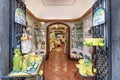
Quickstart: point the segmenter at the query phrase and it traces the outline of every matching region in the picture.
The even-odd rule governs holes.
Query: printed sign
[[[22,9],[18,8],[17,8],[15,12],[15,22],[20,24],[26,26],[26,20],[25,13]]]
[[[95,26],[105,23],[105,10],[102,8],[97,9],[94,13],[93,18],[93,26]]]

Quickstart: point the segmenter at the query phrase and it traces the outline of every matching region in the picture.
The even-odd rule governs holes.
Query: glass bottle
[[[15,49],[14,52],[15,54],[13,58],[13,71],[16,72],[20,72],[22,68],[22,56],[20,52],[20,49]]]
[[[25,72],[26,72],[27,68],[27,63],[26,59],[23,59],[22,66],[22,71]]]

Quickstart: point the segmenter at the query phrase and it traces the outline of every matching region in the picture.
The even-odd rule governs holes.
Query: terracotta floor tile
[[[82,80],[80,75],[78,73],[75,77],[74,75],[77,70],[75,66],[76,62],[74,61],[68,60],[67,56],[65,55],[63,47],[61,47],[53,49],[49,55],[49,59],[47,61],[46,59],[45,66],[44,74],[45,76],[45,80]]]

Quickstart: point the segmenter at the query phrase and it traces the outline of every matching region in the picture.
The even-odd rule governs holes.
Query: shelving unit
[[[82,27],[75,27],[74,29],[73,27],[72,34],[72,48],[77,48],[81,50],[83,49],[83,31]]]
[[[73,28],[72,31],[72,48],[76,48],[75,37],[76,32],[76,28]]]
[[[83,53],[83,23],[81,22],[76,22],[75,21],[74,26],[72,30],[72,45],[71,54],[71,58],[78,59],[79,59],[81,55],[79,54]],[[74,53],[75,53],[75,54],[74,55]]]
[[[78,49],[83,50],[83,28],[81,27],[77,27],[76,34],[76,44],[78,45],[76,45]]]
[[[34,35],[35,33],[35,38],[36,48],[39,49],[45,49],[45,32],[44,28],[40,27],[42,28],[35,28],[35,32]]]
[[[38,27],[36,28],[35,26],[34,31],[34,36],[35,42],[34,40],[35,46],[35,52],[44,58],[46,58],[46,54],[45,41],[45,29],[43,27],[42,25],[42,27]]]

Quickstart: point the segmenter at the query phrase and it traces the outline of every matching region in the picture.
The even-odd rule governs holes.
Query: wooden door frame
[[[66,53],[69,60],[70,58],[70,26],[64,23],[58,22],[54,22],[56,23],[49,24],[46,29],[46,59],[50,58],[49,57],[50,50],[49,49],[50,45],[49,44],[49,27],[52,25],[58,24],[62,24],[66,26],[68,29],[68,41],[67,39],[68,43],[68,48],[65,48],[69,51],[65,51],[68,53]]]

